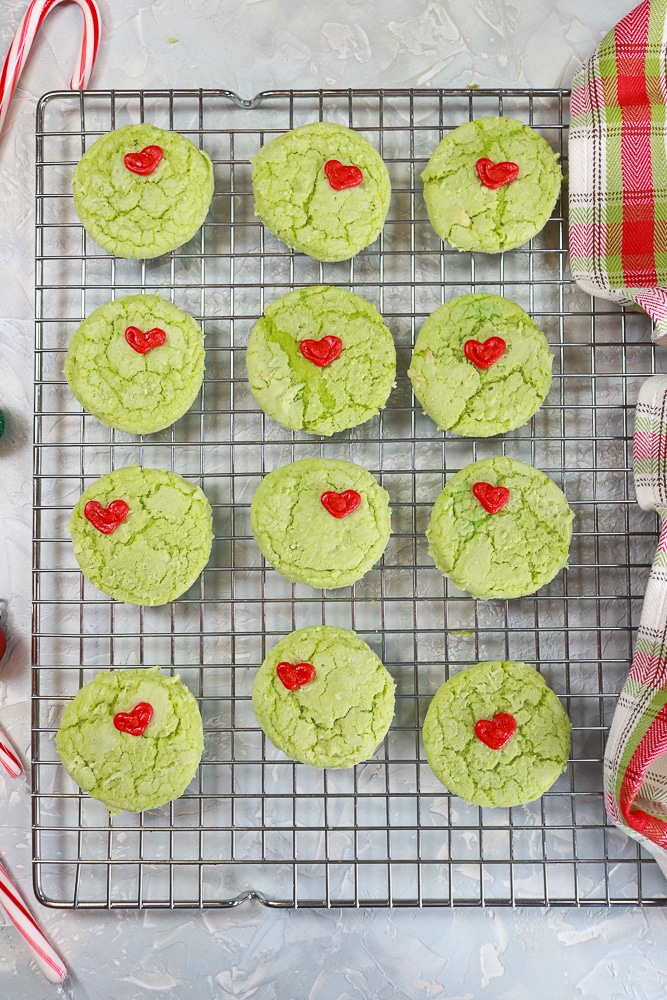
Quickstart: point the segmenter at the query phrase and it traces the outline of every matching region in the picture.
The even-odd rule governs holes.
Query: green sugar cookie
[[[176,676],[164,676],[155,667],[115,671],[102,671],[89,683],[82,687],[65,711],[55,741],[63,766],[82,789],[101,801],[114,813],[123,810],[137,812],[158,807],[181,795],[196,773],[203,750],[203,726],[196,699]]]
[[[145,605],[161,605],[176,599],[194,583],[209,559],[212,542],[212,510],[202,490],[176,473],[131,465],[104,475],[82,494],[73,511],[68,526],[76,558],[83,573],[95,586],[110,596],[127,603]]]
[[[298,127],[272,140],[252,159],[252,179],[256,214],[271,232],[290,247],[322,261],[346,261],[374,241],[382,229],[389,207],[391,188],[386,166],[374,147],[359,133],[340,125],[328,122],[317,122]]]
[[[395,682],[373,650],[352,631],[334,626],[312,626],[295,631],[280,641],[267,655],[254,680],[252,695],[252,704],[259,724],[271,742],[291,758],[319,768],[346,768],[369,759],[386,734],[393,717]]]
[[[86,231],[100,247],[117,256],[127,258],[152,258],[177,248],[191,239],[204,222],[214,193],[213,167],[208,156],[182,135],[146,124],[124,126],[102,136],[84,153],[74,171],[72,185],[75,208]]]
[[[388,494],[365,468],[346,460],[306,458],[281,467],[266,475],[257,488],[251,501],[250,516],[251,529],[263,555],[271,565],[289,580],[319,588],[337,588],[351,585],[363,577],[381,557],[389,540],[391,514]]]
[[[562,175],[557,158],[546,140],[533,129],[513,118],[481,118],[461,125],[447,134],[437,146],[421,176],[424,183],[424,197],[430,221],[437,234],[459,250],[495,253],[517,247],[529,240],[543,228],[550,216],[560,192]],[[519,169],[514,179],[507,179],[517,172],[506,168],[507,163]]]
[[[126,296],[98,308],[85,319],[70,340],[64,367],[65,376],[76,399],[105,425],[135,434],[149,434],[169,426],[190,408],[200,389],[204,371],[203,332],[189,315],[157,294]]]
[[[440,428],[465,436],[483,437],[503,433],[523,425],[539,408],[549,391],[553,359],[546,338],[519,305],[498,295],[474,294],[456,297],[434,311],[426,321],[417,338],[408,374],[411,380],[417,400]]]
[[[327,286],[312,286],[291,292],[272,303],[252,330],[246,356],[250,388],[262,409],[285,428],[329,435],[365,422],[383,407],[395,383],[396,353],[392,336],[374,306],[365,299],[344,289]]]
[[[530,465],[507,457],[495,457],[470,464],[451,478],[435,502],[426,533],[430,553],[437,567],[460,589],[482,599],[521,597],[533,593],[549,581],[566,565],[571,538],[573,513],[560,489],[546,474]]]
[[[480,806],[509,807],[532,801],[549,789],[565,769],[570,751],[571,723],[558,698],[535,669],[527,664],[513,661],[489,661],[476,664],[454,675],[439,688],[428,709],[423,727],[423,742],[429,764],[438,779],[452,792],[466,801]]]

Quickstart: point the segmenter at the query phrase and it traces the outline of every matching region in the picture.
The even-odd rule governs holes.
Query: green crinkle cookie
[[[73,511],[68,526],[76,558],[84,575],[103,592],[121,601],[142,605],[161,605],[176,599],[194,583],[209,559],[212,542],[212,510],[201,489],[174,472],[131,465],[104,475],[82,494]],[[124,500],[129,508],[127,515],[111,534],[101,533],[83,514],[87,501],[97,501],[105,510],[113,500]]]
[[[254,680],[252,702],[259,724],[271,742],[291,758],[319,768],[345,768],[369,759],[386,734],[393,717],[395,682],[373,650],[352,631],[332,626],[314,626],[295,631],[280,641],[267,655]],[[314,669],[314,678],[293,691],[284,686],[275,671],[279,663],[299,664],[308,662]]]
[[[531,594],[550,581],[567,562],[574,515],[561,491],[545,473],[528,464],[505,457],[495,457],[470,464],[451,478],[435,502],[426,534],[431,555],[437,567],[460,589],[480,599],[515,598]],[[510,493],[508,502],[496,513],[489,513],[472,492],[473,485],[479,482],[507,488]]]
[[[127,258],[152,258],[177,248],[191,239],[204,222],[214,193],[213,169],[209,157],[184,136],[149,124],[126,125],[100,137],[84,154],[74,171],[72,185],[75,208],[86,231],[100,247],[117,256]],[[140,175],[127,168],[124,158],[126,153],[137,153],[152,145],[159,146],[164,155],[151,174]]]
[[[464,124],[447,134],[437,146],[421,176],[424,183],[424,197],[430,221],[437,234],[459,250],[495,253],[520,246],[539,232],[548,220],[560,193],[562,173],[556,156],[545,139],[530,127],[513,118],[481,118]],[[519,177],[502,187],[491,189],[483,185],[477,173],[476,162],[484,157],[495,164],[508,161],[519,165]]]
[[[457,673],[440,687],[429,706],[423,726],[423,738],[427,759],[436,776],[450,791],[468,802],[481,806],[508,807],[532,801],[549,789],[565,769],[570,751],[571,723],[558,698],[535,669],[527,664],[513,661],[489,661],[479,663]],[[516,723],[516,730],[503,747],[494,750],[475,734],[475,724],[482,720],[492,721],[496,714],[512,714]]]
[[[498,295],[473,294],[456,297],[440,307],[427,319],[418,336],[408,372],[416,397],[426,412],[441,429],[448,429],[460,435],[483,437],[503,433],[525,424],[539,408],[549,391],[553,359],[546,337],[519,305]],[[464,354],[464,343],[471,340],[484,344],[491,337],[500,337],[507,343],[504,353],[488,368],[478,367]]]
[[[81,689],[66,709],[56,736],[56,746],[64,767],[81,789],[102,802],[114,813],[125,810],[137,812],[157,807],[181,795],[196,773],[203,750],[203,726],[196,699],[176,676],[164,676],[155,667],[117,671],[103,671]],[[116,713],[130,713],[139,703],[148,703],[152,709],[152,717],[141,736],[120,731],[113,725]]]
[[[250,512],[251,528],[262,553],[269,563],[289,580],[319,588],[332,589],[351,585],[363,577],[382,556],[390,536],[391,513],[388,494],[365,468],[346,460],[306,458],[278,468],[264,477],[252,498]],[[342,517],[333,516],[321,503],[324,492],[344,493],[349,490],[356,491],[362,500],[356,509]]]
[[[365,299],[344,289],[327,286],[312,286],[288,293],[270,305],[251,332],[247,352],[247,369],[251,390],[263,410],[284,427],[316,434],[329,435],[365,422],[383,407],[395,383],[396,353],[392,336],[374,306]],[[303,356],[299,345],[305,341],[319,341],[326,336],[335,336],[342,341],[341,353],[330,363],[322,367]]]
[[[391,185],[385,164],[373,146],[359,133],[335,123],[317,122],[299,127],[270,141],[252,160],[252,179],[256,214],[270,231],[290,247],[322,261],[346,261],[374,241],[382,229],[389,208]],[[332,187],[323,168],[330,160],[361,169],[364,178],[358,185],[337,190]]]
[[[127,295],[97,309],[84,320],[70,340],[64,367],[65,376],[76,399],[105,425],[135,434],[149,434],[169,426],[187,411],[196,397],[202,382],[204,370],[203,333],[192,317],[158,295]],[[132,326],[144,333],[158,328],[166,334],[166,341],[144,353],[137,352],[127,341],[125,331]]]

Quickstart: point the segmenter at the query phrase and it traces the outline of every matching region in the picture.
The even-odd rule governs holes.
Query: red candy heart
[[[351,489],[339,493],[332,491],[324,492],[321,496],[321,503],[330,514],[335,517],[340,519],[346,516],[358,508],[361,502],[361,495],[356,491]]]
[[[150,145],[145,147],[140,152],[130,152],[124,155],[124,163],[127,169],[136,174],[144,176],[152,173],[163,158],[163,151],[161,147],[157,145]]]
[[[290,690],[294,690],[311,682],[315,676],[315,670],[311,663],[303,662],[294,664],[284,661],[277,665],[276,670],[277,675],[284,687]]]
[[[504,161],[496,163],[487,158],[481,158],[477,160],[475,165],[479,179],[484,186],[493,190],[497,189],[515,180],[519,174],[519,165],[511,161]]]
[[[107,508],[102,507],[98,501],[92,500],[86,503],[84,509],[84,516],[97,530],[106,535],[113,533],[116,529],[127,517],[129,510],[128,504],[122,498],[111,502]]]
[[[324,166],[324,171],[331,187],[335,190],[341,190],[357,186],[363,182],[363,174],[360,168],[355,165],[345,165],[337,160],[333,159],[327,161]]]
[[[463,347],[466,358],[474,364],[478,369],[488,369],[504,354],[507,345],[504,339],[496,336],[492,336],[482,343],[476,340],[469,340],[465,341]]]
[[[494,486],[486,482],[481,481],[473,484],[472,489],[473,494],[487,511],[491,514],[496,514],[506,505],[510,498],[510,491],[507,487],[501,486]]]
[[[474,727],[475,735],[492,750],[499,750],[509,741],[516,731],[517,725],[514,715],[502,712],[494,715],[492,720],[481,719],[476,722]]]
[[[134,326],[129,326],[125,331],[125,338],[130,347],[139,354],[145,354],[154,348],[164,344],[167,337],[166,332],[160,328],[153,328],[144,332]]]
[[[144,702],[140,702],[128,713],[118,712],[113,719],[113,723],[116,729],[134,736],[139,736],[143,734],[150,723],[153,713],[153,707],[148,703]]]
[[[0,627],[0,660],[2,660],[6,650],[6,639],[4,631]]]
[[[342,340],[336,336],[328,335],[318,340],[306,339],[300,342],[299,347],[301,353],[305,359],[310,361],[320,367],[326,367],[340,356],[343,346]]]

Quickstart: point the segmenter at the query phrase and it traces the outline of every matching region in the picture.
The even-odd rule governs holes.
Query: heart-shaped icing
[[[112,500],[106,509],[96,500],[88,501],[84,507],[84,516],[100,533],[107,535],[113,533],[116,529],[126,518],[129,512],[129,506],[123,499]]]
[[[519,165],[511,161],[504,161],[496,163],[488,158],[481,158],[476,161],[475,166],[479,179],[484,186],[490,189],[494,190],[506,185],[515,180],[519,174]]]
[[[4,632],[2,628],[0,628],[0,660],[2,660],[6,650],[6,637]]]
[[[517,724],[514,716],[509,713],[502,712],[494,715],[491,720],[481,719],[476,722],[474,727],[475,735],[491,749],[498,750],[505,746],[517,730]]]
[[[474,364],[478,369],[489,369],[504,354],[507,346],[503,338],[497,336],[493,336],[482,342],[472,339],[465,341],[463,347],[466,358]]]
[[[361,496],[356,490],[350,489],[339,493],[334,491],[327,491],[322,494],[320,498],[322,504],[331,516],[341,519],[358,508],[361,502]]]
[[[357,186],[363,182],[363,174],[360,168],[355,165],[346,165],[335,159],[330,159],[324,165],[324,171],[331,187],[335,190],[342,190],[348,188]]]
[[[306,339],[299,342],[299,348],[303,357],[320,367],[326,367],[339,357],[342,351],[343,345],[342,341],[339,337],[332,335],[328,335],[318,340]]]
[[[494,486],[487,482],[481,481],[473,484],[472,489],[472,493],[486,510],[491,514],[496,514],[506,505],[510,498],[510,490],[504,486]]]
[[[130,347],[139,354],[145,354],[154,348],[162,345],[166,342],[167,336],[164,330],[156,327],[144,332],[137,327],[133,326],[129,326],[125,331],[125,338]]]
[[[284,661],[278,664],[276,668],[277,675],[284,687],[290,690],[294,690],[311,682],[315,676],[315,671],[313,665],[307,662],[302,662],[294,664]]]
[[[150,722],[153,714],[153,709],[149,702],[139,702],[131,711],[126,713],[122,712],[117,713],[113,719],[113,723],[116,729],[134,736],[140,736],[144,733]]]
[[[161,147],[157,145],[151,145],[144,147],[140,152],[130,152],[124,155],[124,163],[127,169],[136,174],[144,176],[151,174],[157,167],[163,157],[163,151]]]

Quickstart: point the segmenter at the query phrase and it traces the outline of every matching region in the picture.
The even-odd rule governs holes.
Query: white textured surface
[[[72,913],[44,910],[34,904],[38,917],[76,976],[73,996],[92,1000],[150,998],[261,998],[265,1000],[366,1000],[370,998],[528,998],[538,989],[543,1000],[570,998],[661,998],[667,994],[666,913],[658,910],[447,911],[281,912],[250,904],[231,912],[135,913]],[[265,88],[328,86],[568,86],[574,68],[632,3],[622,0],[451,0],[445,4],[420,0],[349,0],[341,2],[274,0],[100,0],[105,28],[93,86],[223,86],[248,97]],[[29,750],[29,676],[31,488],[34,106],[43,91],[65,87],[78,43],[80,14],[75,5],[64,5],[49,17],[17,92],[0,146],[0,402],[9,426],[0,443],[0,604],[6,602],[10,649],[0,672],[0,722],[24,756]],[[27,786],[0,776],[0,854],[30,900],[30,812]],[[12,927],[0,927],[0,997],[39,1000],[57,993],[44,982]],[[3,56],[25,7],[23,0],[3,0],[0,47]]]

